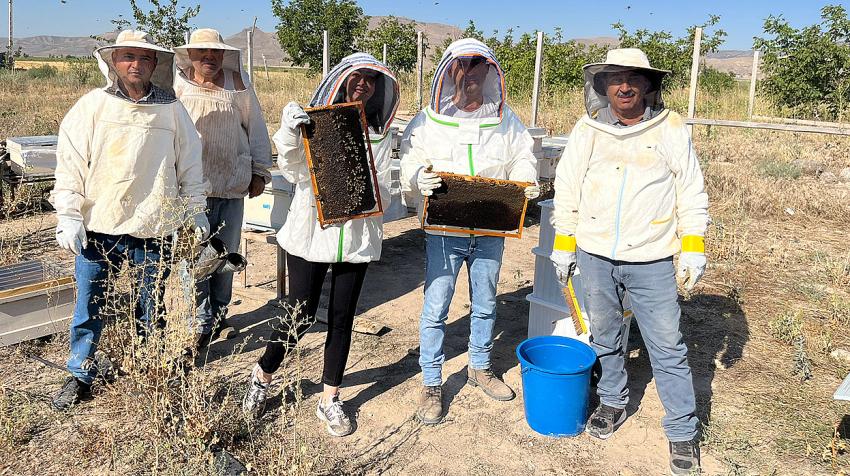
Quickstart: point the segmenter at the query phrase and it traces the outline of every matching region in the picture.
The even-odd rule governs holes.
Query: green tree
[[[352,0],[292,0],[285,5],[283,0],[272,0],[272,12],[281,20],[276,29],[279,43],[295,65],[301,66],[306,65],[315,71],[321,69],[323,46],[322,31],[326,29],[329,33],[330,61],[331,65],[338,63],[342,58],[356,51],[357,40],[363,37],[366,30],[367,20],[361,8]]]
[[[175,47],[185,43],[185,34],[190,30],[189,21],[200,12],[200,4],[193,7],[178,6],[179,0],[148,0],[151,8],[147,11],[138,6],[137,0],[129,0],[132,11],[134,23],[120,16],[118,20],[111,20],[118,30],[134,27],[148,32],[153,38],[156,44],[165,47]]]
[[[726,35],[724,30],[715,28],[709,35],[707,31],[718,24],[720,17],[716,15],[710,15],[708,20],[704,24],[688,27],[686,36],[677,38],[667,31],[650,31],[646,29],[640,29],[630,33],[621,22],[612,25],[612,29],[619,31],[619,43],[621,48],[639,48],[646,53],[652,66],[656,68],[670,70],[671,74],[665,79],[665,85],[678,87],[686,85],[689,79],[693,52],[693,44],[696,27],[699,26],[703,28],[700,50],[701,56],[711,52],[715,52],[723,42]]]
[[[823,110],[832,117],[838,117],[843,114],[850,99],[850,30],[850,21],[844,6],[824,6],[821,11],[822,22],[799,29],[792,28],[782,16],[770,16],[765,20],[763,28],[766,38],[754,37],[754,47],[762,51],[762,70],[766,77],[760,86],[781,104],[792,108],[802,113],[818,115]]]
[[[363,50],[380,59],[383,53],[383,45],[387,44],[387,63],[394,71],[412,71],[416,66],[417,59],[416,28],[416,22],[402,23],[394,15],[381,20],[377,27],[367,32],[361,44]]]

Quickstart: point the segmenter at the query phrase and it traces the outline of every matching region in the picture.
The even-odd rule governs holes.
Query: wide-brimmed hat
[[[147,32],[140,30],[123,30],[117,37],[115,43],[103,46],[95,50],[93,54],[98,61],[101,71],[107,79],[107,87],[111,86],[117,79],[112,58],[112,51],[121,48],[141,48],[154,51],[157,59],[157,64],[151,78],[151,83],[166,91],[171,91],[174,77],[174,53],[169,49],[155,44],[152,36]]]
[[[222,67],[234,71],[241,71],[241,50],[237,48],[224,43],[222,36],[217,30],[209,28],[202,28],[192,32],[188,43],[174,48],[176,59],[177,67],[185,71],[191,64],[188,54],[188,49],[217,49],[226,51],[222,62]]]
[[[658,90],[665,75],[670,74],[671,71],[650,67],[649,59],[643,51],[637,48],[620,48],[607,51],[605,62],[587,64],[583,66],[584,75],[586,83],[593,85],[594,90],[601,94],[604,94],[604,85],[597,84],[597,78],[600,73],[609,73],[626,71],[631,70],[637,70],[643,73],[649,78],[652,85],[652,90]]]

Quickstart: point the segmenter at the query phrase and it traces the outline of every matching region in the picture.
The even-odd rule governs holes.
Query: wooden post
[[[262,56],[264,68],[268,83],[269,81],[270,83],[269,70],[268,72],[267,62],[265,54],[260,55]]]
[[[695,29],[692,61],[691,74],[688,109],[688,118],[692,119],[695,115],[696,99],[698,83],[700,50],[702,31],[702,27],[698,27]],[[688,125],[689,132],[693,137],[693,125]]]
[[[417,112],[422,109],[423,95],[423,74],[424,64],[423,58],[424,54],[423,47],[423,35],[422,31],[418,31],[417,34]]]
[[[327,76],[330,68],[329,38],[327,30],[323,30],[323,55],[322,64],[323,78]]]
[[[537,41],[535,65],[532,101],[532,106],[531,127],[536,127],[537,125],[539,98],[539,91],[541,78],[543,46],[543,31],[537,31]]]
[[[8,34],[9,32],[7,55],[7,64],[10,70],[14,68],[13,63],[13,0],[9,0],[8,5]]]
[[[760,53],[759,50],[754,50],[753,57],[753,61],[749,93],[748,106],[748,111],[747,113],[748,119],[753,119],[755,94],[756,90],[757,77],[759,70],[759,57]]]
[[[189,44],[191,36],[191,29],[187,29],[184,34],[184,39],[185,44]]]
[[[248,30],[247,35],[247,53],[248,71],[249,80],[252,84],[254,83],[253,66],[253,30]]]
[[[387,44],[383,44],[383,50],[382,61],[386,66],[387,62]]]

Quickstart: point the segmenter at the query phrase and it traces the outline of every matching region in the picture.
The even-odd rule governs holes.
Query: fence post
[[[424,54],[423,35],[422,31],[418,31],[417,34],[417,112],[422,109],[423,95],[423,75],[424,63],[423,58]]]
[[[695,29],[694,40],[693,55],[692,59],[691,74],[688,109],[688,118],[694,118],[695,112],[699,70],[699,64],[702,29],[700,26]],[[688,126],[690,135],[693,136],[693,123]]]
[[[386,66],[387,62],[387,44],[383,44],[383,50],[382,61]]]
[[[254,83],[253,62],[253,35],[254,31],[252,29],[247,31],[247,50],[248,72],[249,80],[252,84]]]
[[[754,110],[754,105],[755,95],[756,89],[757,77],[759,70],[759,57],[760,53],[759,50],[754,50],[753,57],[753,61],[749,93],[748,104],[748,119],[752,119]]]
[[[537,41],[535,65],[532,102],[532,108],[531,127],[536,127],[537,125],[539,98],[539,90],[540,86],[542,65],[543,45],[543,31],[537,31]]]
[[[270,78],[268,70],[266,57],[265,54],[262,54],[263,63],[267,79],[267,82],[270,82]]]
[[[323,78],[327,76],[330,68],[329,38],[327,30],[323,30],[323,55],[322,64]]]

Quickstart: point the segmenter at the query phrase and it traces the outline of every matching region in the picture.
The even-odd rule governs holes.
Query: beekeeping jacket
[[[61,122],[58,135],[56,180],[51,199],[58,216],[81,220],[86,230],[114,235],[129,235],[140,238],[160,237],[170,234],[194,214],[204,209],[207,186],[203,176],[200,138],[190,117],[177,98],[161,104],[138,104],[106,92],[118,81],[112,62],[112,50],[123,47],[139,47],[156,51],[157,63],[150,82],[173,97],[173,52],[147,42],[150,37],[142,32],[122,32],[116,44],[100,48],[93,53],[106,80],[106,87],[90,91],[75,103]]]
[[[473,39],[462,39],[454,42],[446,49],[437,67],[431,89],[431,103],[418,113],[406,128],[401,141],[401,183],[409,204],[417,201],[421,218],[423,201],[418,190],[416,174],[420,168],[431,166],[433,171],[534,183],[537,179],[536,159],[533,154],[533,140],[524,125],[507,104],[504,73],[493,52],[482,43]],[[484,102],[473,116],[458,109],[452,100],[456,91],[456,84],[451,75],[460,61],[472,57],[481,57],[487,62],[488,70],[482,86]],[[427,233],[447,236],[468,236],[470,235],[428,230]]]
[[[646,262],[669,257],[681,250],[689,251],[687,242],[698,242],[700,252],[708,221],[708,199],[704,188],[703,177],[689,133],[681,115],[664,108],[660,89],[648,92],[645,97],[652,117],[632,126],[619,127],[597,120],[598,112],[610,105],[604,90],[594,83],[594,72],[585,67],[586,113],[573,128],[564,153],[556,169],[553,223],[556,231],[555,249],[563,249],[558,244],[574,238],[574,245],[589,253],[625,262]]]
[[[261,176],[267,184],[271,179],[271,145],[266,124],[255,92],[247,76],[242,69],[241,51],[222,42],[219,33],[209,28],[194,31],[189,44],[174,48],[177,71],[174,87],[175,93],[186,108],[202,138],[204,171],[206,179],[210,182],[210,197],[233,199],[246,197],[253,174]],[[211,89],[199,86],[191,78],[191,63],[188,52],[190,48],[203,49],[207,48],[224,50],[222,66],[226,86],[233,84],[235,88]]]
[[[319,222],[315,200],[300,130],[293,130],[283,124],[273,138],[279,154],[277,164],[284,178],[295,185],[295,193],[285,223],[277,235],[277,240],[281,247],[290,253],[312,262],[344,262],[359,263],[380,260],[383,232],[381,216],[354,219],[322,229]],[[391,138],[389,128],[398,106],[400,96],[397,80],[388,67],[370,55],[362,53],[356,53],[345,58],[329,72],[319,86],[310,102],[310,107],[325,106],[345,102],[344,84],[347,77],[357,69],[369,69],[377,72],[374,94],[364,106],[370,125],[369,137],[375,165],[382,208],[386,209],[390,202],[390,192]]]

